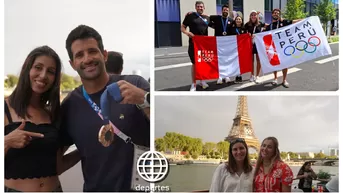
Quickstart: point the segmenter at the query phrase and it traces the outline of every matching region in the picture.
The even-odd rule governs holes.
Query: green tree
[[[157,151],[164,152],[166,151],[166,147],[165,140],[163,138],[159,138],[155,140],[155,147]]]
[[[327,156],[328,159],[338,159],[338,157],[336,156]]]
[[[16,86],[18,82],[19,78],[17,76],[13,75],[7,75],[7,79],[5,81],[5,85],[7,85],[7,88],[12,88]]]
[[[76,80],[75,78],[69,75],[62,73],[61,78],[61,82],[60,89],[63,91],[68,91],[72,90],[77,87],[81,85],[81,82]]]
[[[8,88],[8,84],[5,80],[4,85],[5,86],[3,87]]]
[[[198,159],[199,155],[198,157],[198,154],[193,154],[192,157],[194,159]]]
[[[297,154],[293,152],[288,152],[289,155],[291,159],[297,159],[298,158],[298,154]]]
[[[216,146],[216,144],[212,142],[206,142],[203,147],[203,149],[202,154],[204,155],[208,155],[210,152],[215,150]]]
[[[326,155],[322,153],[318,153],[317,155],[316,153],[314,157],[319,159],[323,159],[327,156]]]
[[[189,159],[190,157],[189,153],[188,155],[187,153],[185,156],[186,159]]]
[[[304,12],[305,6],[305,4],[303,0],[288,0],[287,3],[286,7],[285,12],[283,15],[283,17],[289,20],[300,19],[304,18],[308,15],[307,11],[306,13]]]
[[[180,149],[177,149],[178,144],[176,143],[179,143],[177,137],[177,133],[173,132],[167,132],[165,136],[163,138],[165,141],[166,147],[168,150],[175,151],[180,151]]]
[[[215,152],[213,151],[209,153],[209,154],[211,158],[215,158]]]
[[[191,155],[196,154],[198,155],[202,153],[203,143],[202,144],[202,139],[198,138],[193,138],[189,140],[190,149],[189,151]]]
[[[327,24],[330,20],[335,19],[336,15],[336,9],[334,6],[334,5],[331,0],[321,0],[319,4],[315,6],[314,11],[315,15],[317,15],[320,19],[323,24],[323,27],[326,35],[327,29]]]
[[[280,155],[282,159],[286,159],[287,157],[287,153],[285,152],[281,152]]]
[[[221,157],[224,157],[224,154],[228,154],[229,149],[230,145],[229,142],[225,141],[220,141],[222,142],[218,142],[217,145],[217,150],[220,154]]]

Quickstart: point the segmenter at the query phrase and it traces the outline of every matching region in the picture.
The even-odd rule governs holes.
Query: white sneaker
[[[223,83],[222,78],[220,78],[217,80],[217,84],[222,84]]]
[[[228,77],[226,77],[225,80],[226,84],[227,83],[231,82],[230,78]]]
[[[196,84],[192,83],[191,86],[190,91],[196,91]]]
[[[205,81],[201,81],[200,85],[201,85],[203,89],[205,89],[209,87],[209,86]]]
[[[260,77],[258,76],[256,76],[254,81],[255,81],[256,84],[259,84],[260,82]]]
[[[250,82],[254,82],[256,80],[255,76],[251,76],[250,81]]]
[[[284,87],[289,88],[289,83],[285,80],[282,84]]]
[[[278,80],[276,79],[274,79],[271,84],[273,85],[277,85],[278,84]]]

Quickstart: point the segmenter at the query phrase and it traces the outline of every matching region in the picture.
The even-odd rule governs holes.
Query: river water
[[[208,190],[210,187],[213,173],[218,165],[210,164],[192,164],[188,165],[171,165],[169,168],[169,173],[166,179],[156,185],[170,186],[171,191],[176,192],[184,192],[198,190]],[[338,167],[332,166],[312,166],[315,173],[318,173],[320,169],[333,175],[338,175]],[[300,168],[300,166],[290,166],[292,170],[295,178]],[[293,187],[298,185],[298,179],[293,182]]]

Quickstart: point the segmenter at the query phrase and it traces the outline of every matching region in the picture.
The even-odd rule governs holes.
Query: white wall
[[[249,20],[249,16],[251,11],[254,10],[262,12],[264,15],[265,5],[264,0],[243,0],[243,15],[244,23],[248,22]]]
[[[186,14],[187,13],[191,11],[195,11],[195,0],[180,0],[180,17],[181,19],[180,24],[180,28]],[[204,3],[205,7],[204,14],[209,15],[216,15],[216,1],[214,0],[202,0]],[[181,32],[180,32],[182,35],[182,46],[188,46],[188,40],[189,40],[188,36],[187,36]],[[214,33],[213,29],[209,28],[209,35],[213,35]],[[188,27],[187,30],[189,30]]]

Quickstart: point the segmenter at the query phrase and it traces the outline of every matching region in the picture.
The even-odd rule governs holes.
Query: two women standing
[[[244,139],[236,139],[230,142],[229,157],[229,161],[220,165],[216,170],[213,176],[210,192],[253,192],[251,191],[260,192],[291,192],[291,187],[293,179],[293,172],[289,166],[281,160],[280,153],[278,146],[278,140],[274,137],[269,137],[263,140],[258,157],[255,170],[252,166],[251,167],[247,145]]]

